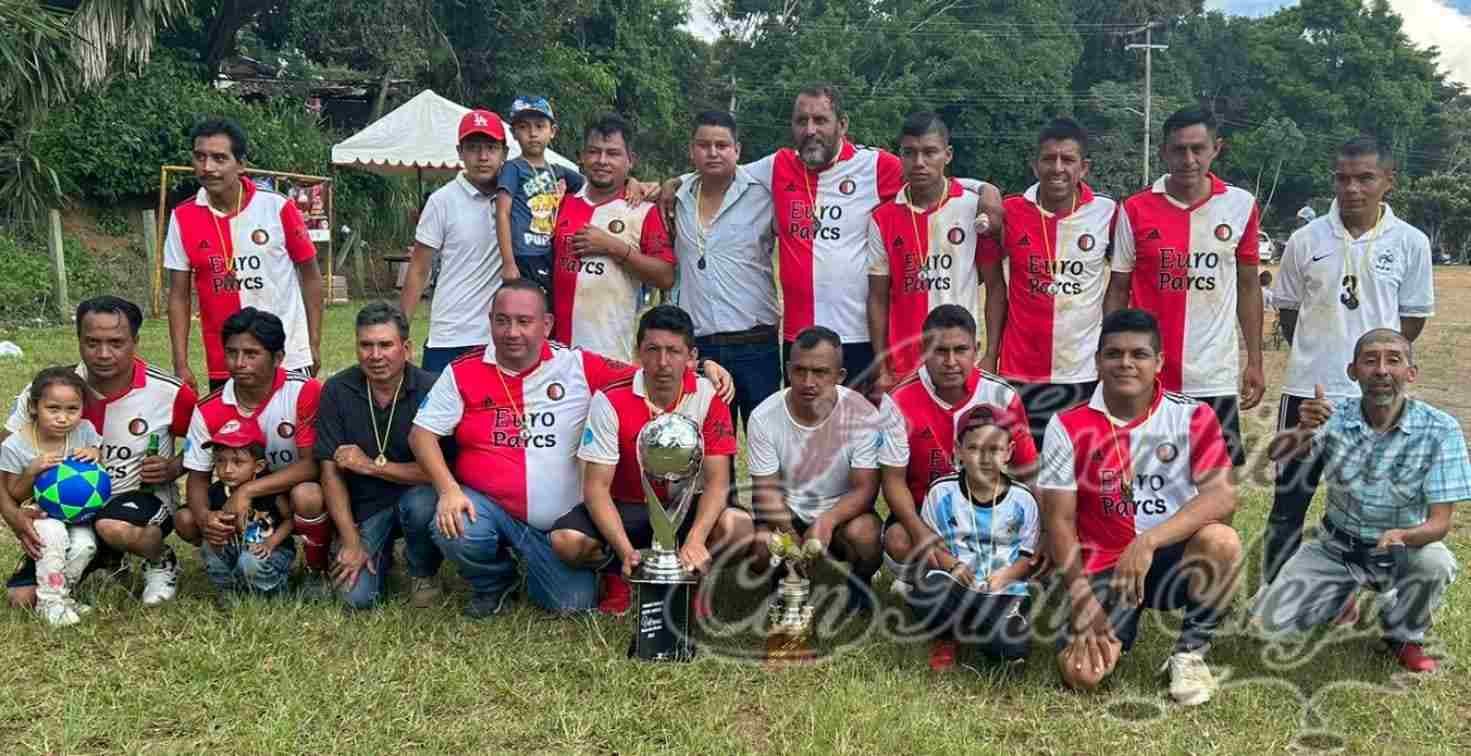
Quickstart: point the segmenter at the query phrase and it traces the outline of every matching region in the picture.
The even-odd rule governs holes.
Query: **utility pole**
[[[1168,45],[1152,44],[1152,29],[1160,23],[1152,21],[1137,29],[1127,32],[1131,36],[1144,31],[1146,41],[1142,44],[1134,43],[1126,45],[1125,49],[1129,51],[1141,49],[1145,50],[1144,115],[1143,186],[1149,186],[1151,182],[1150,164],[1152,127],[1151,121],[1152,105],[1152,51],[1157,50],[1163,51],[1168,49]]]

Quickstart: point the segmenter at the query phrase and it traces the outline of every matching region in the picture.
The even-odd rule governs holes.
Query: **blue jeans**
[[[733,419],[738,419],[744,427],[751,413],[760,403],[780,389],[781,383],[781,355],[776,339],[766,344],[713,345],[708,338],[696,338],[696,346],[701,357],[715,361],[730,372],[735,383],[735,396],[731,404]]]
[[[356,524],[363,549],[369,554],[369,562],[376,569],[376,573],[369,571],[366,567],[358,572],[356,583],[349,588],[338,585],[337,592],[350,609],[370,609],[381,599],[384,580],[391,565],[393,539],[399,534],[399,521],[396,508],[386,508]],[[342,540],[338,537],[334,540],[332,552],[334,557],[340,549]],[[420,489],[414,487],[403,498],[407,497]]]
[[[462,354],[477,347],[472,346],[443,347],[425,346],[423,351],[421,368],[429,372],[440,373],[447,367],[449,363]]]
[[[514,518],[498,505],[473,488],[463,488],[475,509],[475,522],[465,519],[463,536],[449,540],[434,523],[438,498],[430,486],[415,487],[400,503],[400,517],[404,532],[408,573],[415,578],[435,575],[444,558],[453,561],[476,595],[495,595],[511,589],[518,578],[513,554],[526,566],[528,596],[536,604],[550,611],[567,612],[590,609],[596,601],[596,576],[592,571],[566,566],[552,551],[548,534]]]
[[[257,557],[244,546],[233,543],[218,547],[205,543],[201,551],[206,573],[216,589],[222,592],[245,591],[271,595],[287,588],[291,567],[295,559],[295,543],[290,537],[264,559]]]

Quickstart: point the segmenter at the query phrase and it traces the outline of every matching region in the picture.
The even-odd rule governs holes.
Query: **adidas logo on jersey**
[[[1030,237],[1027,235],[1023,235],[1017,243],[1017,247],[1030,247]]]
[[[1147,235],[1144,238],[1145,241],[1152,241],[1161,239],[1162,237],[1158,229],[1151,229]]]

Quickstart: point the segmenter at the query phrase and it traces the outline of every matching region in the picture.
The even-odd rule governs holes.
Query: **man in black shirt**
[[[325,502],[337,532],[334,548],[333,575],[337,591],[350,608],[372,608],[381,597],[384,575],[390,564],[393,539],[400,534],[398,505],[408,497],[425,496],[433,506],[435,494],[409,448],[408,436],[416,412],[437,376],[410,363],[409,324],[400,310],[391,304],[376,302],[366,305],[356,316],[356,348],[358,364],[341,371],[327,381],[321,396],[314,453],[319,462]],[[413,602],[425,606],[437,597],[438,587],[431,581],[414,580]]]

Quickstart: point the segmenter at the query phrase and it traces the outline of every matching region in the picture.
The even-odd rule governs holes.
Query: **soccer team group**
[[[467,113],[456,134],[463,171],[425,200],[400,304],[368,303],[355,318],[356,363],[319,382],[323,279],[297,206],[242,175],[248,137],[230,120],[204,120],[190,134],[198,194],[172,209],[165,246],[172,372],[144,363],[136,353],[143,316],[137,305],[109,295],[82,302],[75,317],[81,364],[42,370],[17,398],[0,455],[0,509],[27,556],[8,584],[9,601],[61,626],[86,619],[73,590],[89,571],[114,572],[126,554],[141,559],[146,606],[173,599],[180,567],[169,534],[196,546],[221,604],[287,590],[300,547],[304,583],[362,610],[378,604],[401,537],[409,603],[424,608],[442,600],[437,571],[449,559],[470,588],[468,616],[491,617],[516,593],[553,612],[628,610],[632,577],[652,536],[636,449],[639,429],[662,412],[685,414],[703,429],[704,455],[694,508],[680,529],[680,562],[701,574],[695,613],[710,616],[715,568],[770,574],[772,534],[790,533],[843,564],[835,594],[843,612],[871,612],[877,572],[928,627],[933,669],[952,667],[961,644],[1006,661],[1029,653],[1028,595],[1048,572],[1071,610],[1055,655],[1065,685],[1093,689],[1134,643],[1142,609],[1183,610],[1185,620],[1167,664],[1170,696],[1185,705],[1206,702],[1217,688],[1204,656],[1237,591],[1243,559],[1232,470],[1245,462],[1238,415],[1262,401],[1264,293],[1292,344],[1272,457],[1278,478],[1266,535],[1263,584],[1244,609],[1263,638],[1357,619],[1360,590],[1375,591],[1386,647],[1410,671],[1435,670],[1424,639],[1457,565],[1444,543],[1455,503],[1471,499],[1471,470],[1458,421],[1408,394],[1416,375],[1412,344],[1434,311],[1429,241],[1383,202],[1394,181],[1393,155],[1369,136],[1346,142],[1331,160],[1335,205],[1292,235],[1270,292],[1259,277],[1258,209],[1253,197],[1210,172],[1223,143],[1209,113],[1184,109],[1165,121],[1159,155],[1169,172],[1121,203],[1090,190],[1087,131],[1064,117],[1040,129],[1032,162],[1037,183],[1005,200],[993,185],[949,177],[950,132],[936,113],[911,114],[899,130],[896,154],[851,144],[840,92],[822,84],[794,96],[791,147],[745,164],[732,114],[699,114],[688,146],[693,172],[660,184],[632,180],[634,130],[614,114],[593,121],[582,135],[579,173],[548,150],[558,123],[545,98],[517,98],[508,120],[521,154],[509,160],[505,121],[484,109]],[[37,478],[69,457],[95,461],[109,473],[113,495],[86,524],[43,515],[31,503]],[[188,348],[196,293],[210,391],[199,400]],[[435,269],[428,335],[415,351],[408,324]],[[1301,543],[1305,512],[1320,482],[1328,500],[1317,538]],[[736,495],[737,420],[744,426],[751,506]],[[645,290],[662,289],[664,303],[641,312]]]

